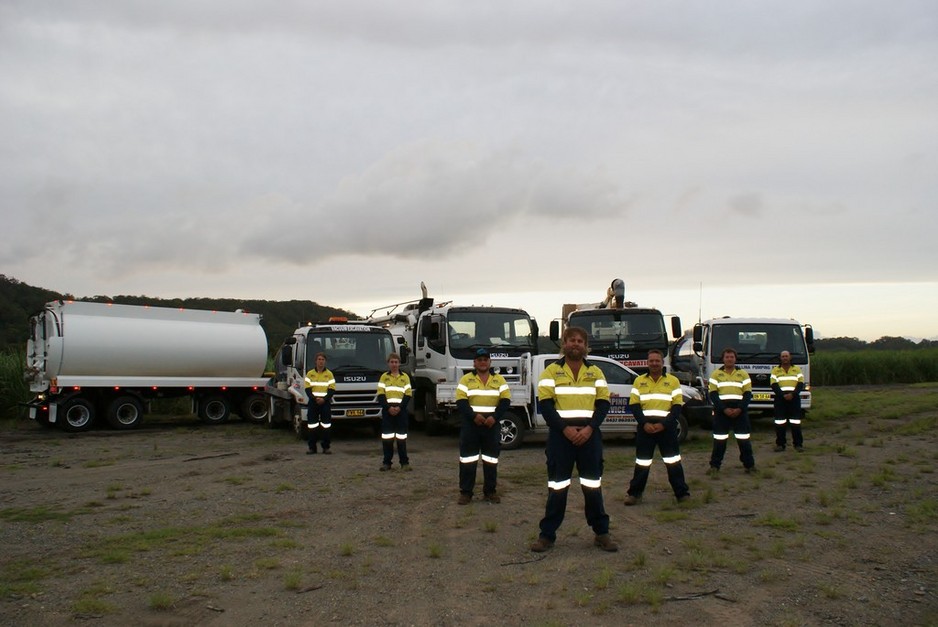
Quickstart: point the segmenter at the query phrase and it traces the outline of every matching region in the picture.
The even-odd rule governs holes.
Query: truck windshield
[[[315,367],[315,357],[318,352],[325,352],[327,359],[326,367],[334,372],[354,370],[384,372],[387,368],[387,356],[395,350],[391,333],[343,331],[330,330],[319,332],[310,332],[307,341],[306,360],[307,370]]]
[[[471,359],[476,348],[483,347],[512,356],[517,356],[527,352],[536,353],[536,347],[531,319],[526,313],[519,311],[454,310],[449,312],[447,321],[450,350],[454,357],[465,359]]]
[[[663,316],[657,312],[646,312],[623,310],[592,310],[572,313],[567,324],[585,328],[589,336],[590,348],[598,352],[603,351],[660,348],[665,350],[668,345],[668,336],[664,324]]]
[[[779,354],[783,351],[789,351],[793,364],[808,364],[808,355],[801,327],[796,324],[750,323],[746,324],[718,324],[713,326],[710,348],[710,363],[722,363],[722,350],[730,347],[737,351],[737,362],[741,364],[777,364]]]

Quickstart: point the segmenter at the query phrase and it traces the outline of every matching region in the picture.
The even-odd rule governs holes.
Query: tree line
[[[322,305],[310,300],[294,300],[284,301],[195,298],[162,299],[144,296],[105,296],[79,297],[29,285],[0,273],[0,348],[17,350],[24,347],[27,338],[29,317],[41,310],[45,303],[56,300],[74,300],[135,305],[144,305],[225,311],[244,310],[263,315],[262,325],[267,336],[269,349],[271,354],[299,325],[327,320],[333,316],[344,316],[354,320],[356,314],[342,309]],[[904,337],[884,336],[870,343],[853,337],[840,337],[819,339],[815,342],[818,352],[832,352],[872,350],[906,350],[938,347],[938,341],[926,339],[916,343]],[[539,348],[544,352],[554,352],[558,347],[546,337],[540,337]]]

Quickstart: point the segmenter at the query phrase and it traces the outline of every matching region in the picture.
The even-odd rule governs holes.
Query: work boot
[[[406,464],[401,464],[401,470],[405,472],[409,472],[413,470],[412,469],[409,463],[404,463]]]
[[[501,498],[496,492],[492,492],[484,495],[484,500],[494,504],[497,504],[501,502]]]
[[[710,466],[708,469],[706,474],[711,477],[715,477],[719,476],[719,472],[720,470],[719,468],[714,466]]]
[[[308,455],[318,454],[316,453],[318,452],[314,449],[308,449],[306,453]]]
[[[785,445],[776,445],[773,450],[775,452],[784,452],[786,449]],[[796,447],[796,451],[797,449],[799,447]]]
[[[530,546],[530,550],[534,552],[542,553],[547,551],[554,546],[554,542],[550,540],[543,536],[539,536],[537,540]]]
[[[758,472],[756,466],[752,466],[750,467],[745,468],[745,472],[748,474],[754,474]]]
[[[804,447],[802,446],[795,446],[795,451],[799,453],[803,453],[804,451]]]
[[[460,505],[465,505],[470,503],[472,499],[472,495],[467,493],[460,493],[457,503]]]
[[[624,501],[624,506],[633,506],[639,504],[641,500],[641,496],[627,495]]]
[[[685,495],[677,496],[676,499],[679,504],[687,501],[691,498],[689,494],[683,494]]]
[[[604,534],[597,534],[594,540],[594,545],[597,546],[603,550],[609,552],[616,552],[619,548],[617,543],[613,541],[610,535],[608,533]]]
[[[386,471],[390,471],[392,467],[390,463],[386,463],[382,464],[379,470],[383,472]]]
[[[322,452],[323,454],[328,455],[332,454],[332,453],[331,449],[327,448],[324,448]]]

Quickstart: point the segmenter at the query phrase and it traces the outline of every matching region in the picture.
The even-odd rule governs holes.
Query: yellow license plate
[[[774,396],[770,393],[753,393],[752,400],[757,401],[771,401]]]
[[[365,410],[361,409],[346,410],[346,417],[365,417]]]

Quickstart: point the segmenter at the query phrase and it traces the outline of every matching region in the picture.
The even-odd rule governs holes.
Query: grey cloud
[[[731,212],[743,216],[753,218],[761,217],[764,210],[764,203],[761,194],[755,193],[745,193],[731,197],[728,201],[728,205]]]
[[[617,183],[602,172],[589,173],[533,160],[513,151],[490,152],[467,143],[422,142],[393,153],[355,177],[347,177],[330,197],[312,206],[291,206],[284,222],[303,225],[300,229],[285,232],[278,227],[267,229],[246,240],[241,247],[244,252],[261,250],[261,243],[274,237],[287,238],[283,249],[273,247],[257,254],[272,259],[288,258],[304,264],[319,258],[350,254],[382,255],[400,258],[419,258],[429,255],[445,258],[485,242],[492,234],[526,221],[555,221],[558,228],[571,219],[593,221],[623,215],[631,204]]]
[[[824,51],[847,52],[858,47],[886,45],[899,38],[909,41],[933,41],[938,28],[938,14],[929,0],[901,0],[885,3],[874,0],[831,0],[824,2],[749,2],[745,0],[717,3],[668,0],[652,3],[593,0],[576,3],[523,0],[509,3],[446,1],[357,2],[353,11],[347,3],[284,0],[272,5],[248,0],[234,0],[218,4],[173,0],[155,3],[144,0],[125,0],[110,2],[70,2],[66,0],[35,0],[0,7],[0,23],[85,24],[103,28],[176,31],[180,36],[276,34],[374,43],[411,48],[470,46],[474,47],[575,44],[629,46],[677,46],[695,54],[704,51],[731,54],[815,56]]]

